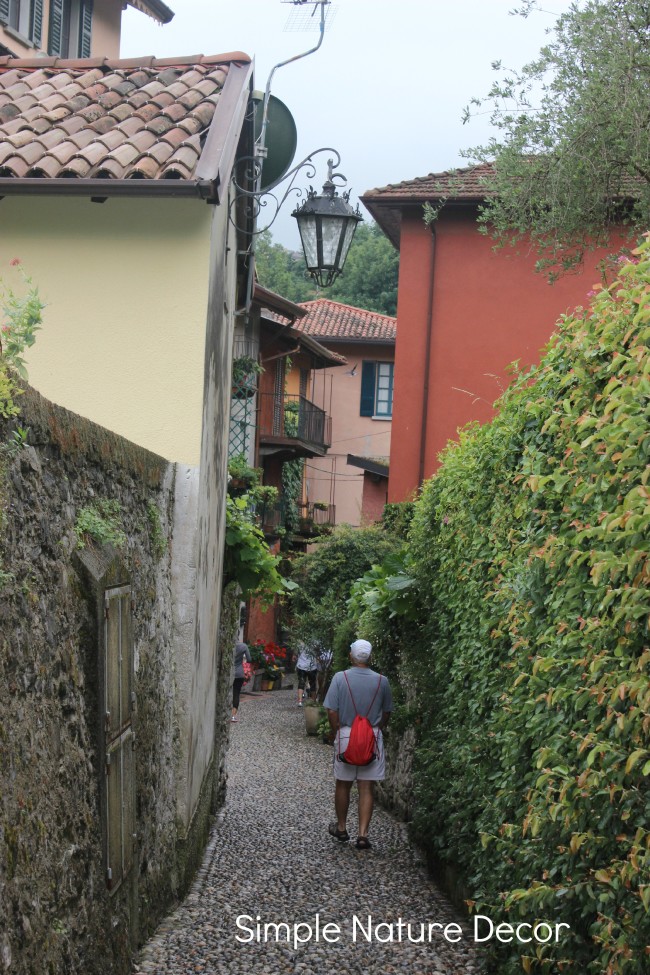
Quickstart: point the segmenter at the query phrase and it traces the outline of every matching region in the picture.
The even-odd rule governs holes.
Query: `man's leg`
[[[337,820],[337,827],[340,832],[346,829],[346,823],[349,806],[350,796],[352,781],[348,781],[336,779],[335,796],[335,809]]]
[[[359,833],[359,837],[367,837],[374,804],[374,781],[370,780],[357,780],[358,792]]]

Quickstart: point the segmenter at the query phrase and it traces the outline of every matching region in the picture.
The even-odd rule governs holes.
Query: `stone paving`
[[[326,830],[333,817],[332,749],[315,738],[305,736],[303,709],[296,707],[295,694],[288,690],[241,698],[240,721],[231,725],[227,801],[214,831],[198,878],[185,902],[164,922],[142,952],[135,970],[142,975],[320,975],[327,970],[347,975],[477,975],[481,962],[465,922],[427,876],[420,855],[409,843],[405,826],[376,806],[370,831],[373,849],[364,853],[331,838]],[[456,929],[447,929],[449,941],[435,927],[429,940],[428,924],[461,924],[462,939],[452,944]],[[353,841],[356,837],[356,791],[354,787],[348,827]],[[286,924],[288,929],[268,928],[265,943],[263,926],[257,938],[258,924]],[[414,943],[419,936],[424,922],[425,943]],[[331,942],[324,939],[323,925],[337,925],[326,930]],[[317,915],[321,924],[317,935],[315,928]]]

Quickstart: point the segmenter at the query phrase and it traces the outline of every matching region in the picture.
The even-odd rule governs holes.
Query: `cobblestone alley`
[[[283,691],[242,699],[239,722],[232,725],[228,769],[228,798],[207,852],[201,873],[186,901],[162,925],[141,954],[137,971],[143,975],[222,975],[319,975],[330,970],[345,975],[385,975],[402,972],[409,975],[471,975],[481,968],[466,925],[461,942],[452,945],[435,929],[430,943],[418,944],[405,940],[382,943],[391,929],[376,924],[393,925],[393,937],[398,938],[397,921],[411,922],[413,938],[419,935],[420,922],[460,923],[460,916],[427,877],[416,851],[409,845],[405,826],[376,806],[370,833],[374,849],[363,853],[328,836],[327,827],[333,816],[332,748],[305,735],[303,710],[296,706],[294,692]],[[314,924],[318,913],[321,925],[320,938],[295,947],[284,940],[257,941],[255,932],[258,915],[261,923]],[[327,944],[322,935],[323,924],[339,925],[340,939]],[[357,837],[355,787],[348,826],[353,841]],[[368,931],[368,914],[373,918],[370,944],[362,930]],[[355,944],[353,918],[358,918]],[[239,944],[237,937],[254,940]],[[306,927],[297,932],[306,937]]]

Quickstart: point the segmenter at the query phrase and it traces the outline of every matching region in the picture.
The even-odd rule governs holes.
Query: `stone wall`
[[[386,734],[386,776],[384,782],[378,783],[377,790],[378,798],[382,805],[394,812],[399,818],[407,822],[412,818],[413,808],[413,777],[412,770],[416,737],[414,727],[409,727],[398,731],[389,724]]]
[[[127,975],[135,946],[146,938],[172,903],[185,892],[198,862],[217,800],[223,793],[224,730],[204,776],[189,828],[178,817],[178,770],[185,747],[180,734],[176,670],[173,575],[175,471],[172,465],[115,435],[53,405],[29,389],[21,399],[20,425],[29,428],[28,447],[2,459],[0,554],[0,970],[16,975],[74,975]],[[135,705],[135,862],[127,881],[110,893],[106,881],[105,840],[106,829],[104,732],[100,704],[103,674],[100,652],[102,628],[87,566],[95,558],[111,566],[108,578],[131,585]],[[118,550],[78,550],[74,527],[80,510],[102,499],[117,500],[127,544]],[[0,419],[0,442],[7,442],[13,424]]]

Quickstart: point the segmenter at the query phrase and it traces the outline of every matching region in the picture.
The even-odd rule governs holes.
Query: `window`
[[[65,58],[81,58],[90,57],[91,51],[91,39],[93,4],[93,0],[50,0],[50,16],[48,50],[49,55]]]
[[[371,416],[377,418],[391,418],[393,401],[393,377],[394,363],[364,361],[362,364],[360,416]]]
[[[0,20],[24,39],[31,41],[36,47],[40,47],[41,41],[43,10],[43,0],[0,0]]]

